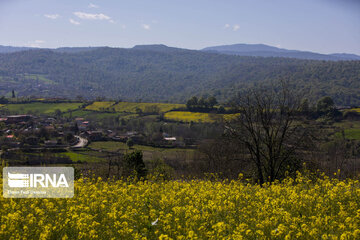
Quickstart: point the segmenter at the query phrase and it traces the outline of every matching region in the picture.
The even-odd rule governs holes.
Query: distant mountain
[[[55,52],[70,53],[77,53],[82,52],[95,50],[101,47],[60,47],[62,48],[50,49],[51,50]]]
[[[354,54],[340,53],[336,53],[334,54],[330,54],[330,56],[334,56],[340,58],[344,60],[360,60],[360,56]]]
[[[137,45],[132,48],[132,49],[137,50],[153,51],[160,52],[177,52],[192,51],[192,50],[177,48],[173,47],[169,47],[163,44],[154,44],[150,45]]]
[[[4,46],[0,45],[0,53],[10,53],[22,51],[29,50],[29,49],[33,49],[34,48],[26,47],[20,47]]]
[[[161,102],[184,102],[192,96],[213,95],[220,101],[224,102],[239,92],[255,86],[262,85],[266,86],[275,83],[279,80],[288,80],[292,88],[313,102],[324,96],[331,96],[338,105],[360,105],[360,61],[325,61],[303,60],[291,58],[284,58],[237,56],[200,51],[168,47],[164,45],[140,45],[133,48],[113,48],[107,47],[85,48],[37,49],[0,54],[0,96],[11,94],[13,89],[19,96],[58,97],[75,98],[80,95],[84,98],[93,99],[100,97],[117,100]],[[260,46],[255,50],[269,50],[264,46]],[[283,51],[277,49],[273,51]]]
[[[94,50],[100,47],[62,47],[60,48],[52,49],[47,49],[56,52],[69,53],[74,53],[88,51]],[[40,48],[24,47],[20,47],[4,46],[0,45],[0,53],[11,53],[24,51],[31,50],[36,50],[45,49],[47,48]]]
[[[299,59],[320,60],[336,61],[345,60],[360,60],[360,56],[353,54],[336,54],[338,53],[328,55],[305,51],[291,50],[284,49],[266,45],[262,44],[235,44],[233,45],[225,45],[219,46],[209,47],[202,49],[202,51],[218,53],[232,55],[244,56],[267,57],[276,57],[295,58]]]

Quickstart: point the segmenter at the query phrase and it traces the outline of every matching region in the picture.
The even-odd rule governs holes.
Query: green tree
[[[325,116],[332,119],[340,116],[342,114],[336,109],[335,104],[331,97],[327,96],[320,99],[317,104],[317,111],[320,116]]]
[[[128,176],[134,176],[138,178],[138,179],[146,177],[147,171],[143,159],[143,155],[141,151],[136,150],[136,151],[133,152],[128,154],[125,154],[124,159],[124,173]]]
[[[129,148],[130,150],[134,144],[133,140],[130,138],[129,138],[126,143]]]
[[[335,108],[335,106],[334,102],[331,97],[327,96],[322,98],[317,102],[317,112],[320,114],[326,114],[331,111]]]
[[[195,96],[194,96],[188,100],[186,104],[187,108],[190,110],[195,109],[198,105],[198,98]]]
[[[62,115],[62,111],[60,109],[56,109],[54,113],[57,118],[60,118]]]
[[[303,98],[300,104],[300,113],[304,115],[305,115],[309,114],[310,110],[309,103],[308,99],[305,98],[304,100]]]
[[[207,102],[207,107],[211,109],[218,103],[215,97],[213,96],[212,96],[208,98],[206,102]]]

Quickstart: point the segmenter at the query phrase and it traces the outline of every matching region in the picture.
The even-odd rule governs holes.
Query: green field
[[[180,108],[184,108],[186,106],[183,104],[179,104],[159,103],[143,103],[125,102],[120,102],[113,106],[117,112],[121,112],[136,113],[136,109],[140,109],[144,112],[146,112],[150,109],[152,108],[156,108],[161,112],[167,112],[176,109]]]
[[[56,155],[61,156],[66,156],[70,158],[73,162],[79,162],[77,161],[90,163],[95,162],[102,162],[106,160],[104,154],[92,151],[78,151],[76,152],[71,152],[59,153]]]
[[[115,104],[115,102],[93,102],[93,103],[85,108],[86,110],[99,111],[103,111],[108,110],[109,107]]]
[[[52,114],[54,113],[56,109],[58,109],[63,112],[76,109],[83,105],[83,103],[48,103],[34,102],[36,103],[16,104],[6,104],[5,108],[9,110],[10,113],[17,114],[37,113],[42,114]]]
[[[172,148],[157,148],[149,146],[139,145],[134,145],[130,150],[125,143],[120,142],[106,141],[101,141],[99,142],[92,142],[88,147],[95,150],[99,150],[115,152],[119,151],[124,153],[135,150],[141,150],[144,156],[144,160],[162,159],[166,159],[170,160],[179,158],[187,160],[194,160],[195,158],[196,150],[192,149]]]
[[[49,79],[48,79],[46,75],[38,74],[22,74],[22,76],[26,79],[37,80],[41,81],[45,83],[52,84],[56,84],[55,82]]]
[[[88,146],[91,148],[99,150],[101,149],[106,151],[110,151],[127,150],[129,149],[127,145],[126,144],[122,142],[106,141],[101,141],[97,142],[93,142]],[[135,145],[131,148],[133,149],[145,151],[167,151],[172,150],[174,149],[162,148],[156,148],[149,146],[137,145]]]
[[[345,136],[346,138],[352,140],[360,140],[360,129],[346,129],[344,130]]]
[[[72,112],[71,113],[69,112],[63,115],[66,117],[70,117],[75,118],[80,117],[85,118],[89,120],[100,120],[111,117],[115,117],[122,118],[126,120],[131,119],[138,117],[138,114],[116,113],[118,112],[111,113],[95,111],[91,111],[80,109]]]

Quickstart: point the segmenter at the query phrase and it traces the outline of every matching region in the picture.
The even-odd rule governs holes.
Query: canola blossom
[[[1,221],[0,226],[0,239],[342,239],[360,239],[360,194],[359,181],[330,179],[324,176],[314,181],[299,175],[295,180],[289,178],[283,181],[263,186],[248,184],[242,180],[230,181],[191,180],[187,181],[141,181],[134,183],[128,183],[124,181],[103,181],[99,179],[80,179],[75,182],[75,197],[71,199],[10,199],[0,198]]]

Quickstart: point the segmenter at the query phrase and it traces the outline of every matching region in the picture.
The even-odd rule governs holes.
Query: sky
[[[311,51],[322,53],[349,53],[360,54],[360,0],[204,0],[0,0],[0,45],[41,47],[48,48],[90,46],[105,46],[129,48],[141,44],[164,44],[168,46],[192,49],[200,49],[211,46],[241,43],[256,44],[261,43],[282,48]]]

